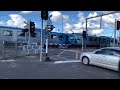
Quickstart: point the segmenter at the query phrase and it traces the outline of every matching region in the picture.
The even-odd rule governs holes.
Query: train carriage
[[[48,34],[48,43],[49,47],[56,47],[58,48],[60,46],[65,46],[69,48],[72,47],[80,47],[82,46],[82,34],[76,33],[68,34],[64,33],[50,32]],[[0,37],[1,35],[0,41],[5,41],[10,43],[8,44],[11,44],[17,42],[22,44],[25,43],[27,44],[28,40],[28,38],[24,37],[26,36],[22,34],[23,32],[22,33],[22,28],[8,27],[0,26]],[[106,46],[111,46],[109,45],[113,44],[113,38],[108,37],[104,36],[87,36],[87,37],[83,39],[84,42],[83,43],[84,46],[91,47],[99,47],[103,45]],[[41,29],[37,29],[36,27],[36,37],[31,37],[30,40],[32,42],[38,42],[36,43],[40,44],[40,41]],[[46,30],[43,30],[43,45],[45,48],[46,40]],[[117,40],[116,41],[117,43]]]

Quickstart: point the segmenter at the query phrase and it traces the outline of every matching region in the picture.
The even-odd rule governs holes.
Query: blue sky
[[[83,29],[85,29],[85,18],[107,13],[111,12],[113,11],[49,11],[49,15],[52,14],[51,20],[53,25],[55,26],[55,29],[52,31],[56,32],[71,33],[71,29],[76,33],[82,33]],[[34,22],[36,23],[36,27],[39,28],[41,28],[41,15],[40,11],[0,11],[0,26],[4,26],[19,27],[23,28],[25,26],[24,21],[27,21],[29,19]],[[120,14],[118,13],[114,14],[112,14],[102,17],[102,27],[101,29],[99,28],[100,18],[94,18],[94,20],[92,19],[89,20],[87,26],[88,24],[88,34],[92,35],[105,36],[113,36],[114,27],[114,23],[115,19],[120,20]],[[62,28],[62,19],[63,21],[63,31]],[[44,20],[44,25],[46,25],[46,23]],[[58,30],[59,28],[59,32]]]

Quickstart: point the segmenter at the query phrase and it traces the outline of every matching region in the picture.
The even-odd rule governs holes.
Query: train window
[[[89,41],[93,41],[93,38],[89,38]]]
[[[70,40],[74,40],[74,37],[72,36],[70,36]]]
[[[51,35],[51,39],[54,39],[58,37],[55,35]]]
[[[45,39],[47,37],[45,33],[44,36]]]
[[[9,30],[4,30],[3,33],[4,36],[12,36],[13,32]]]
[[[80,37],[77,37],[77,40],[80,40]]]
[[[99,39],[99,42],[101,42],[101,39]]]
[[[60,40],[64,38],[63,35],[59,35],[59,38]]]
[[[103,39],[103,42],[106,42],[106,39]]]
[[[94,41],[97,41],[97,38],[95,38]]]
[[[111,40],[111,43],[113,43],[113,40]]]

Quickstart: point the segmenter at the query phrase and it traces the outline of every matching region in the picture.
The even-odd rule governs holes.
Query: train
[[[82,34],[78,33],[72,33],[70,34],[66,33],[50,32],[48,34],[48,46],[51,47],[55,47],[57,48],[61,46],[69,48],[74,47],[81,47],[82,45],[83,44],[83,46],[88,47],[100,47],[100,45],[109,46],[111,46],[113,44],[114,40],[113,38],[105,36],[93,36],[87,35],[86,38],[83,38]],[[0,37],[0,42],[4,41],[8,43],[8,44],[19,43],[20,45],[27,44],[27,43],[29,39],[29,38],[22,35],[23,32],[22,31],[23,28],[11,27],[0,26],[0,33],[1,39]],[[40,38],[41,33],[41,29],[36,28],[35,33],[36,31],[36,37],[30,37],[30,41],[31,43],[35,43],[39,44],[41,43]],[[47,31],[43,29],[42,40],[43,38],[43,45],[45,48],[46,44],[46,35]],[[116,42],[118,41],[116,40],[115,40]],[[83,43],[82,42],[83,40]]]

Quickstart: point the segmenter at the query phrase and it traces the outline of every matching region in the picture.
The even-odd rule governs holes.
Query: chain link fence
[[[0,41],[0,60],[14,59],[27,56],[34,56],[32,55],[36,56],[39,55],[40,51],[40,49],[34,49],[37,47],[32,47],[35,46],[39,46],[40,48],[40,45],[31,45],[33,46],[31,47],[25,47],[28,45],[25,43],[16,42],[4,41]],[[27,49],[29,48],[29,50]]]

